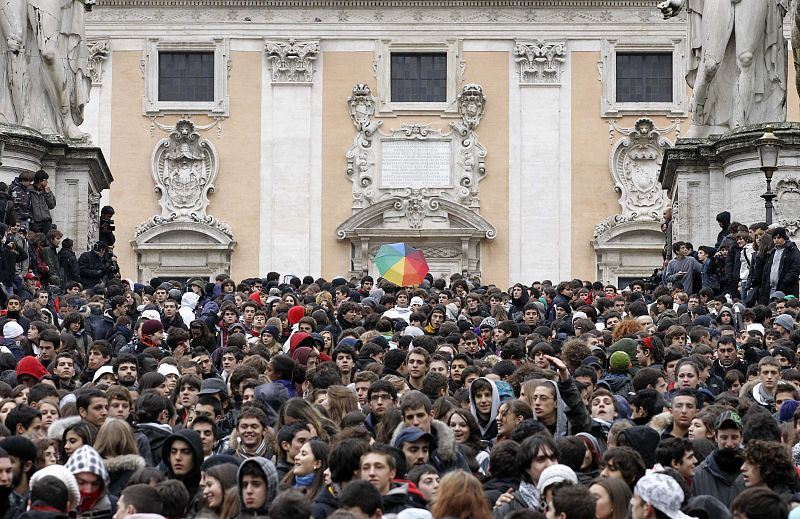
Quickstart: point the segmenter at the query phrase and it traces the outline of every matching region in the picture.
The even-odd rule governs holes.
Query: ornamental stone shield
[[[619,202],[622,208],[622,216],[628,219],[659,219],[668,201],[658,179],[663,151],[672,144],[662,137],[662,131],[656,128],[652,120],[645,118],[637,120],[634,128],[624,129],[625,136],[614,145],[610,157],[610,168],[616,190],[620,196]]]
[[[777,196],[775,200],[776,218],[779,224],[787,229],[788,232],[794,236],[800,228],[800,179],[789,177],[780,180],[777,184],[776,189]]]
[[[167,138],[163,139],[157,144],[153,154],[152,165],[152,174],[156,185],[153,190],[160,195],[161,217],[173,220],[203,220],[210,201],[208,197],[215,189],[214,182],[218,173],[217,153],[210,142],[199,137],[191,120],[180,120]]]

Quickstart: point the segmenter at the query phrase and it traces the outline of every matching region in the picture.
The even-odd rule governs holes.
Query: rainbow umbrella
[[[422,251],[403,243],[382,245],[375,257],[374,262],[378,269],[381,276],[392,283],[399,286],[411,286],[421,284],[425,276],[429,271],[429,267]]]

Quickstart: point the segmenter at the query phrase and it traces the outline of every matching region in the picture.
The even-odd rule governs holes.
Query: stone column
[[[570,109],[569,89],[562,86],[562,77],[569,74],[566,62],[567,52],[563,41],[516,41],[513,57],[516,63],[517,82],[512,81],[510,138],[509,201],[509,275],[512,282],[530,282],[547,278],[556,281],[571,276],[570,256],[571,243],[570,220],[571,181],[569,157]],[[540,203],[544,199],[548,200],[547,204]]]
[[[321,133],[320,80],[314,81],[314,74],[321,75],[321,68],[314,63],[319,57],[319,41],[299,41],[290,39],[283,41],[265,41],[265,65],[269,70],[263,81],[261,187],[262,191],[260,272],[264,275],[270,270],[284,273],[320,275],[321,266],[320,238],[321,198]]]

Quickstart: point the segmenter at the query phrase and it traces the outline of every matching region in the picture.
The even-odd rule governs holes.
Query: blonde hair
[[[357,395],[346,386],[338,385],[334,385],[327,388],[327,395],[326,406],[329,417],[334,423],[340,427],[343,418],[350,412],[359,410]]]
[[[105,459],[131,454],[138,455],[139,452],[132,428],[127,422],[118,419],[108,418],[100,428],[96,439],[93,446],[98,453]]]

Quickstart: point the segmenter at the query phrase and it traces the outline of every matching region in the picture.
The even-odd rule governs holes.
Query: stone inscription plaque
[[[383,187],[394,188],[446,187],[450,185],[451,163],[451,143],[446,141],[389,140],[381,142],[381,183]]]

